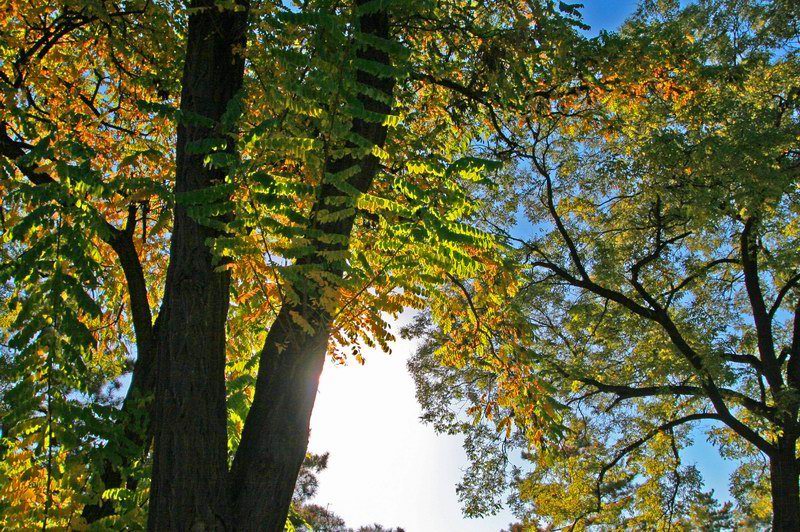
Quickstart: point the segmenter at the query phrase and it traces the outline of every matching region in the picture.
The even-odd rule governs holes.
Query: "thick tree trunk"
[[[794,440],[790,443],[786,442],[779,442],[779,450],[770,459],[770,474],[773,516],[773,531],[800,531],[800,464],[796,456]]]
[[[258,401],[254,401],[247,419],[242,440],[233,465],[229,487],[235,530],[272,531],[283,531],[297,476],[305,455],[309,436],[309,424],[324,360],[330,328],[329,322],[316,324],[315,334],[307,335],[292,319],[290,313],[298,310],[287,308],[280,312],[268,335],[261,357],[257,388]]]
[[[242,85],[244,68],[243,50],[246,38],[247,5],[240,1],[238,10],[220,9],[214,0],[193,0],[188,25],[187,48],[182,82],[181,109],[184,113],[178,126],[176,153],[176,202],[165,293],[170,302],[166,329],[158,348],[154,438],[154,457],[148,526],[149,530],[223,530],[227,514],[224,493],[227,470],[227,448],[225,390],[225,328],[228,310],[230,277],[226,269],[219,271],[206,241],[219,235],[216,231],[192,218],[180,201],[180,194],[224,183],[225,171],[204,165],[204,154],[191,153],[186,147],[201,140],[225,135],[218,128],[201,126],[192,116],[199,115],[217,123]]]
[[[261,354],[254,399],[246,420],[241,441],[234,460],[229,480],[229,497],[235,530],[250,531],[281,532],[284,528],[296,479],[306,452],[309,434],[309,424],[330,334],[332,318],[320,303],[321,288],[311,279],[306,279],[302,286],[293,286],[301,302],[285,304],[270,330]],[[354,215],[332,222],[320,222],[317,212],[341,209],[343,192],[331,184],[325,184],[311,214],[310,235],[337,235],[343,238],[312,240],[316,253],[298,261],[341,277],[343,270],[341,262],[326,259],[332,252],[346,250],[354,221]],[[350,185],[362,192],[368,190],[379,168],[379,160],[370,155],[360,160],[347,157],[326,163],[326,172],[334,174],[359,164],[360,169],[350,180]],[[382,39],[389,38],[389,21],[385,10],[360,17],[360,31]],[[384,145],[388,129],[382,124],[355,119],[352,125],[352,132],[378,146]],[[358,71],[357,78],[359,82],[389,96],[393,93],[394,80]],[[358,51],[359,58],[389,66],[389,55],[374,47],[366,46]],[[367,110],[387,115],[391,110],[387,104],[362,94],[360,100]],[[304,321],[312,326],[313,334],[305,330],[297,323]],[[357,7],[367,0],[356,0]]]

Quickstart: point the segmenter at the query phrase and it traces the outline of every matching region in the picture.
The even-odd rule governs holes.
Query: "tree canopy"
[[[527,337],[493,361],[472,352],[449,365],[450,330],[421,322],[409,332],[427,331],[429,340],[411,363],[427,418],[442,430],[467,432],[467,449],[474,462],[460,489],[467,512],[479,515],[495,510],[508,485],[519,516],[530,526],[578,527],[597,526],[696,526],[680,520],[700,506],[714,513],[695,466],[683,463],[681,451],[704,433],[725,458],[738,460],[731,490],[746,523],[772,522],[776,530],[791,530],[797,525],[798,323],[796,232],[798,197],[797,9],[781,3],[707,1],[681,8],[677,3],[645,3],[618,33],[605,33],[587,43],[592,52],[576,68],[573,79],[592,79],[577,99],[554,98],[549,105],[521,117],[517,109],[508,111],[485,150],[508,160],[508,177],[486,221],[504,236],[518,264],[519,289],[505,310],[523,322]],[[553,399],[546,419],[529,418],[528,411],[544,395]],[[526,465],[519,469],[508,459],[512,449],[522,449]],[[464,404],[478,416],[472,421],[456,414]],[[483,289],[476,285],[467,290],[477,296]]]
[[[279,530],[306,514],[342,527],[335,517],[296,498],[314,488],[304,469],[310,417],[324,359],[364,361],[362,346],[389,348],[393,320],[408,307],[422,312],[407,332],[427,339],[410,363],[426,418],[440,430],[463,433],[473,466],[459,489],[469,516],[494,512],[508,495],[524,527],[756,527],[770,521],[777,530],[799,529],[800,325],[798,240],[799,12],[793,2],[747,0],[645,1],[619,31],[586,37],[578,5],[547,0],[352,0],[267,1],[257,0],[9,0],[0,7],[0,389],[0,525],[7,527]],[[725,458],[738,460],[731,491],[737,504],[719,504],[681,453],[703,430]]]
[[[487,91],[501,82],[507,62],[541,47],[553,48],[574,22],[553,4],[502,2],[478,8],[467,2],[388,2],[104,1],[12,2],[3,5],[0,80],[2,95],[2,306],[3,522],[35,526],[144,526],[146,515],[151,527],[224,526],[282,528],[307,440],[308,420],[324,355],[361,357],[359,342],[386,347],[391,335],[387,319],[408,307],[423,308],[449,276],[472,278],[498,269],[503,260],[495,239],[472,223],[498,165],[475,155],[472,144],[488,130],[486,111],[453,90]],[[545,73],[531,60],[530,80]]]

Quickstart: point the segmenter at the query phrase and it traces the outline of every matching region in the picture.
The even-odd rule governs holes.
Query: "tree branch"
[[[122,405],[123,432],[126,438],[142,449],[146,449],[152,436],[149,428],[150,412],[146,413],[145,434],[141,434],[127,419],[153,393],[155,373],[156,331],[165,314],[166,300],[162,304],[162,310],[157,321],[153,324],[144,272],[133,239],[136,222],[136,207],[132,204],[128,209],[126,224],[123,229],[118,229],[106,220],[102,220],[105,231],[100,233],[100,238],[111,247],[116,254],[126,280],[137,353],[136,361],[132,372],[131,383]],[[25,154],[24,143],[17,142],[9,137],[4,124],[0,124],[0,155],[7,157],[25,177],[37,186],[46,186],[58,183],[52,176],[20,161]],[[117,466],[106,459],[99,466],[101,479],[106,489],[118,487],[122,484],[122,476]],[[101,501],[86,505],[83,510],[83,517],[89,523],[114,513],[112,501]]]
[[[789,383],[796,393],[800,390],[800,301],[799,299],[794,311],[792,338],[792,344],[789,353],[787,367],[787,378]],[[797,406],[795,403],[793,418],[796,420],[797,416]],[[797,404],[797,399],[793,401]]]
[[[794,273],[780,289],[773,304],[769,309],[768,314],[770,321],[773,320],[775,315],[779,309],[785,297],[791,289],[797,286],[800,281],[800,273]]]
[[[552,180],[549,173],[541,162],[536,158],[534,158],[534,164],[541,175],[545,178],[546,192],[546,202],[547,208],[556,226],[558,231],[568,248],[573,264],[577,269],[581,277],[585,281],[589,281],[589,276],[580,257],[577,247],[568,232],[560,216],[557,211],[554,201],[553,194]]]
[[[596,388],[601,392],[614,394],[621,400],[633,398],[650,397],[670,395],[704,396],[708,393],[702,387],[687,385],[668,385],[637,387],[622,385],[607,384],[590,377],[582,377],[568,376],[573,379]],[[719,388],[720,394],[740,404],[746,409],[771,421],[775,421],[775,409],[770,407],[763,403],[737,391],[725,388]]]
[[[669,308],[674,298],[678,293],[695,280],[704,275],[717,266],[724,264],[739,264],[739,260],[728,257],[712,260],[711,261],[699,268],[697,271],[681,280],[677,285],[675,285],[666,292],[661,295],[666,298],[664,306],[665,308]]]
[[[746,219],[740,240],[741,260],[746,289],[750,303],[756,330],[758,349],[763,364],[765,377],[771,387],[779,391],[783,386],[783,381],[775,352],[771,318],[765,304],[759,277],[758,254],[758,248],[754,232],[757,228],[758,220],[754,216]]]
[[[756,357],[752,355],[744,355],[732,353],[721,353],[720,356],[722,359],[730,362],[750,365],[760,373],[763,373],[763,367],[760,360]]]
[[[118,258],[127,282],[132,318],[138,353],[146,352],[152,340],[152,318],[143,271],[133,240],[133,232],[135,225],[136,207],[132,205],[128,210],[127,224],[123,229],[119,229],[103,219],[102,224],[107,234],[100,234],[100,238],[113,249]],[[5,124],[0,124],[0,154],[12,161],[16,167],[29,181],[38,186],[58,183],[51,175],[19,160],[25,155],[24,144],[13,140],[7,133]]]
[[[732,414],[725,402],[725,398],[706,367],[702,357],[692,348],[666,310],[662,307],[652,308],[645,307],[619,291],[602,286],[593,281],[584,268],[581,274],[581,278],[577,278],[561,267],[546,259],[532,263],[532,265],[547,268],[575,287],[584,288],[599,296],[616,302],[634,313],[660,325],[673,344],[694,369],[700,379],[702,388],[713,405],[721,419],[735,432],[761,450],[771,450],[771,445],[756,432],[743,423]],[[548,208],[560,235],[569,249],[573,262],[583,268],[577,249],[561,220],[552,197],[552,186],[548,184]],[[537,169],[542,172],[541,164],[537,162]],[[549,183],[549,175],[542,175]]]
[[[719,420],[719,415],[712,413],[698,413],[689,415],[666,422],[650,431],[645,435],[624,447],[615,455],[611,462],[604,465],[600,471],[595,488],[595,491],[597,503],[594,511],[599,512],[602,508],[602,485],[605,475],[620,462],[623,458],[643,445],[658,434],[665,431],[669,431],[678,426],[688,423],[701,420]]]

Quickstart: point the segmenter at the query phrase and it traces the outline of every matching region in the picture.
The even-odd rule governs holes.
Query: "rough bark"
[[[309,434],[309,424],[331,329],[332,317],[319,304],[319,286],[308,278],[302,286],[293,286],[301,302],[285,304],[269,332],[261,353],[254,400],[246,420],[242,437],[229,477],[229,498],[235,530],[283,531],[296,478],[306,452]],[[333,185],[325,184],[312,211],[310,232],[316,253],[298,261],[341,277],[343,270],[342,264],[325,259],[325,252],[346,250],[355,218],[348,216],[335,222],[321,222],[316,213],[327,210],[336,210],[343,193]],[[349,157],[327,162],[325,172],[336,173],[358,164],[361,168],[350,180],[350,184],[362,192],[368,190],[379,168],[379,160],[371,155],[359,160]],[[360,17],[360,31],[384,39],[389,38],[389,20],[385,11]],[[380,147],[384,144],[388,132],[384,125],[355,119],[351,131]],[[391,78],[374,76],[359,70],[357,77],[359,82],[388,95],[392,94],[394,82]],[[386,53],[373,47],[365,46],[357,52],[360,58],[390,66],[390,60]],[[360,99],[365,108],[376,113],[389,114],[390,106],[361,94]],[[320,234],[341,236],[334,244],[314,239]],[[313,333],[305,331],[293,314],[312,325]],[[357,0],[356,6],[364,4],[366,0]]]
[[[773,531],[795,531],[800,530],[800,489],[799,485],[800,475],[800,465],[795,453],[796,441],[780,440],[777,452],[770,456],[770,477],[773,513]]]
[[[224,181],[225,171],[204,164],[204,155],[194,153],[186,147],[204,139],[218,138],[224,134],[218,127],[206,127],[191,117],[199,115],[217,124],[242,85],[243,79],[247,16],[246,0],[239,2],[238,9],[219,9],[214,0],[195,0],[191,3],[181,97],[182,119],[178,126],[176,153],[176,203],[165,294],[170,302],[166,325],[157,353],[153,466],[148,524],[149,530],[221,530],[225,521],[224,490],[227,471],[227,450],[225,388],[225,326],[228,312],[230,277],[227,270],[218,268],[207,242],[218,235],[217,231],[191,217],[180,201],[180,194],[213,186]]]
[[[315,323],[315,334],[309,335],[299,329],[292,319],[288,308],[279,314],[268,335],[261,357],[255,401],[248,416],[243,435],[231,472],[229,488],[234,530],[283,531],[296,479],[307,449],[310,417],[317,390],[318,380],[322,370],[330,327],[329,323]]]

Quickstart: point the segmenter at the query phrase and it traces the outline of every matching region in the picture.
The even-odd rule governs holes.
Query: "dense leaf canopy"
[[[699,506],[713,509],[694,465],[682,462],[681,451],[705,433],[723,455],[740,463],[731,484],[743,524],[770,522],[773,511],[770,505],[770,462],[775,497],[797,487],[797,475],[783,487],[776,485],[775,462],[796,461],[799,342],[797,333],[798,113],[797,10],[784,3],[706,1],[680,8],[676,2],[645,3],[617,34],[605,33],[585,44],[592,50],[570,79],[592,81],[573,98],[557,98],[525,115],[498,107],[498,115],[509,113],[485,149],[509,159],[508,177],[497,197],[490,221],[516,251],[522,285],[505,310],[525,322],[526,337],[496,363],[479,353],[448,365],[449,329],[420,322],[411,332],[427,332],[429,341],[411,363],[427,418],[442,430],[465,432],[473,465],[460,488],[467,512],[478,515],[496,510],[507,486],[521,519],[531,526],[697,526],[678,519]],[[527,413],[543,393],[553,398],[550,432]],[[512,449],[523,450],[525,467],[515,468]],[[464,408],[484,414],[473,422],[458,413]],[[469,291],[481,295],[478,283]]]
[[[498,242],[477,220],[479,208],[492,189],[497,163],[476,154],[475,142],[490,135],[492,116],[474,95],[510,94],[517,82],[547,86],[555,49],[573,34],[574,8],[542,3],[495,2],[478,7],[469,2],[406,1],[345,3],[339,2],[252,2],[247,50],[244,85],[217,122],[180,102],[188,19],[209,9],[236,12],[244,4],[219,1],[212,7],[188,7],[182,2],[141,0],[121,1],[6,2],[0,27],[0,125],[2,221],[0,412],[2,416],[2,526],[79,526],[83,505],[98,504],[98,495],[116,505],[105,526],[142,526],[150,466],[149,393],[130,392],[120,410],[134,367],[142,366],[167,323],[165,295],[171,257],[172,221],[176,206],[212,232],[207,241],[217,270],[231,273],[226,366],[229,451],[235,452],[253,396],[259,349],[281,308],[289,313],[294,326],[312,335],[318,325],[300,310],[313,297],[312,309],[333,319],[329,354],[362,360],[361,345],[388,347],[392,334],[387,321],[405,308],[448,304],[439,292],[449,280],[485,278],[512,286]],[[179,153],[202,156],[207,167],[221,169],[224,180],[187,192],[174,192],[177,125],[214,132],[179,148]],[[359,32],[357,20],[383,9],[391,13],[393,40]],[[389,128],[386,142],[377,144],[353,132],[355,122]],[[370,156],[381,166],[367,191],[353,185]],[[464,330],[463,344],[483,351],[492,341]],[[392,97],[364,83],[365,78],[394,80]],[[369,48],[392,58],[387,64],[365,59],[360,50]],[[356,219],[351,233],[329,232],[339,221]],[[384,102],[390,113],[370,111],[363,102]],[[356,161],[334,172],[336,160]],[[136,387],[149,382],[135,371]]]

